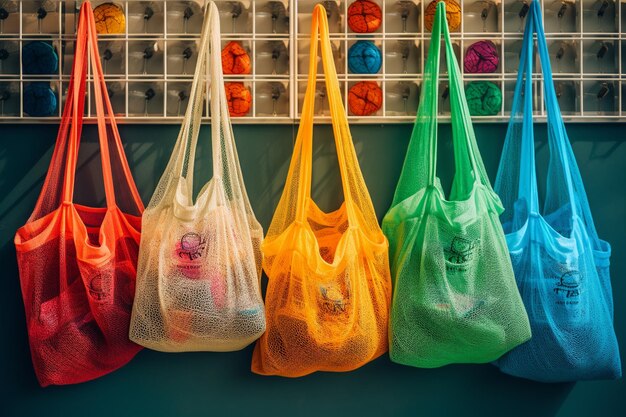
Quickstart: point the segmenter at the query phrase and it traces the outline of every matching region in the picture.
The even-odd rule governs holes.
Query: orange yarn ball
[[[348,14],[348,25],[353,32],[360,33],[368,33],[376,31],[380,26],[382,22],[382,12],[379,5],[369,0],[357,0],[349,6],[347,14]]]
[[[223,49],[221,53],[223,72],[225,74],[251,74],[251,58],[241,44],[235,41],[230,41]]]
[[[446,15],[450,32],[451,31],[455,31],[460,27],[462,14],[460,5],[455,0],[434,0],[426,8],[424,14],[424,21],[425,27],[428,31],[432,31],[438,1],[444,1],[446,6]]]
[[[349,91],[348,98],[348,105],[351,113],[358,116],[364,116],[372,114],[376,112],[381,108],[383,99],[383,93],[381,88],[376,82],[370,81],[362,81],[352,86]]]
[[[242,82],[229,82],[225,84],[226,94],[230,117],[239,117],[244,116],[249,112],[252,101],[252,96],[250,91]]]
[[[102,34],[117,34],[125,32],[125,15],[122,7],[113,3],[103,3],[93,10],[97,33]]]

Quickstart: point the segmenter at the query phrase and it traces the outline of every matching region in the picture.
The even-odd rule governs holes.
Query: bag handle
[[[106,87],[103,69],[98,51],[97,33],[95,19],[91,6],[89,6],[87,14],[90,22],[90,35],[89,39],[91,47],[90,52],[94,78],[94,94],[98,123],[99,137],[104,145],[101,154],[103,167],[106,167],[105,176],[105,188],[108,184],[113,204],[116,204],[115,199],[114,184],[109,153],[107,126],[110,126],[111,132],[113,136],[114,149],[120,161],[121,166],[126,185],[131,194],[135,206],[141,213],[144,208],[142,201],[135,184],[125,153],[109,96]]]
[[[420,103],[402,171],[394,196],[392,207],[425,188],[432,187],[436,184],[438,123],[437,116],[439,80],[439,69],[441,57],[441,39],[443,34],[449,78],[449,84],[455,167],[455,174],[450,198],[455,200],[469,193],[476,183],[480,183],[491,191],[491,186],[478,149],[462,82],[459,66],[453,49],[446,17],[445,3],[441,0],[437,5],[429,50],[425,67]]]
[[[572,173],[570,167],[570,161],[568,157],[572,152],[565,127],[556,95],[547,45],[542,20],[541,12],[539,4],[534,0],[531,5],[531,10],[534,5],[533,19],[537,36],[537,41],[544,80],[544,88],[548,121],[548,126],[551,131],[549,135],[551,142],[555,147],[559,155],[559,161],[563,170],[569,200],[573,217],[578,216],[578,207],[576,203],[575,196]]]
[[[573,217],[578,214],[571,169],[568,156],[571,152],[571,147],[566,139],[567,135],[556,95],[552,74],[550,61],[542,21],[540,7],[536,1],[532,1],[525,29],[522,54],[520,58],[520,68],[513,100],[514,104],[511,117],[512,122],[519,113],[520,96],[522,85],[524,89],[521,151],[520,162],[520,171],[518,189],[518,198],[527,199],[529,206],[529,214],[538,216],[540,211],[538,197],[538,192],[534,143],[532,95],[533,51],[533,35],[537,32],[537,43],[544,84],[550,151],[557,153],[559,162],[562,169]],[[507,137],[514,132],[508,131]],[[511,130],[513,122],[508,125]]]
[[[514,94],[511,118],[519,117],[521,101],[520,97],[523,87],[522,136],[520,155],[520,167],[518,191],[518,198],[522,198],[529,202],[529,214],[538,215],[539,210],[534,141],[532,94],[532,82],[533,66],[534,2],[531,2],[530,15],[527,19],[524,33],[518,74]],[[513,134],[513,123],[510,122],[506,137]]]
[[[213,105],[212,82],[209,71],[213,68],[205,62],[213,54],[211,50],[208,58],[205,51],[213,46],[210,37],[211,30],[215,24],[214,13],[212,7],[213,3],[209,2],[205,14],[199,46],[197,62],[192,83],[188,104],[176,144],[172,153],[175,154],[173,170],[180,176],[185,177],[189,192],[193,189],[193,174],[197,144],[202,115],[204,99],[208,89],[211,93],[210,107],[212,119],[215,114]],[[217,32],[219,32],[219,21],[218,26]]]
[[[97,120],[103,176],[107,207],[112,208],[117,206],[114,185],[109,144],[109,136],[106,126],[110,126],[114,147],[121,166],[124,179],[132,198],[132,202],[139,213],[143,212],[143,205],[130,171],[121,140],[108,94],[106,94],[106,86],[98,52],[96,27],[92,9],[89,1],[85,1],[81,7],[78,35],[82,42],[86,42],[86,47],[78,48],[75,60],[75,65],[84,65],[84,75],[80,80],[79,84],[74,84],[72,91],[73,100],[65,105],[72,106],[72,124],[63,187],[63,201],[68,203],[73,201],[75,174],[80,143],[80,127],[83,121],[84,95],[86,79],[87,54],[91,56],[91,60],[94,83],[94,97],[96,105]],[[73,72],[79,67],[75,66]],[[106,105],[106,115],[104,109]]]
[[[83,5],[80,10],[76,37],[75,52],[67,98],[64,108],[62,120],[57,139],[57,145],[67,146],[64,178],[62,188],[62,202],[72,202],[75,175],[73,174],[76,168],[79,138],[82,133],[84,103],[85,99],[87,68],[88,62],[87,58],[88,44],[88,23],[86,6]],[[57,159],[53,156],[53,162]],[[57,150],[55,146],[55,155]],[[50,169],[53,169],[52,163]]]
[[[479,162],[478,152],[471,117],[465,96],[460,70],[452,44],[446,15],[445,2],[441,1],[437,4],[435,23],[430,46],[435,48],[433,58],[430,62],[431,70],[435,78],[431,80],[430,91],[434,99],[432,103],[434,107],[430,109],[430,115],[435,115],[438,103],[439,68],[440,60],[440,38],[443,31],[446,54],[446,62],[448,70],[450,87],[451,119],[455,161],[455,176],[451,195],[464,194],[470,190],[476,182],[490,187],[482,161]],[[433,129],[429,135],[431,152],[430,157],[428,185],[435,185],[437,161],[437,117],[433,116]],[[473,176],[473,181],[459,182],[465,179],[471,179]],[[463,171],[468,175],[460,175]],[[462,135],[456,135],[458,131]]]
[[[341,93],[330,42],[327,12],[321,4],[317,4],[314,8],[312,16],[311,38],[308,81],[303,105],[300,125],[297,136],[288,178],[297,183],[296,221],[305,222],[307,215],[307,205],[311,195],[312,169],[312,148],[315,96],[317,77],[317,64],[318,44],[321,43],[321,53],[332,124],[345,202],[350,225],[362,224],[362,220],[368,225],[376,218],[358,162],[347,120],[345,109],[342,102]],[[353,189],[358,189],[359,197],[352,194]],[[357,214],[357,204],[359,205],[361,218]],[[295,177],[297,164],[300,167]]]
[[[201,123],[202,109],[205,96],[210,94],[211,125],[213,168],[213,178],[217,180],[224,185],[223,189],[229,198],[242,197],[249,207],[249,202],[243,181],[231,123],[226,96],[220,52],[221,48],[219,13],[217,7],[213,2],[209,2],[205,14],[205,21],[202,31],[196,68],[190,94],[189,101],[182,127],[174,150],[175,156],[173,169],[181,176],[185,177],[188,189],[192,191],[195,156]],[[188,205],[193,203],[192,193],[188,193]]]

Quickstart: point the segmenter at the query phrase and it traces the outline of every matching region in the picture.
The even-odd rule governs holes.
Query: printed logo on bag
[[[349,302],[349,294],[344,294],[341,289],[336,286],[332,285],[326,286],[320,286],[320,293],[322,298],[321,303],[323,309],[328,312],[334,314],[345,313]]]
[[[585,296],[584,291],[584,282],[585,276],[579,270],[571,269],[569,265],[563,265],[552,275],[553,281],[553,286],[552,290],[555,298],[554,302],[557,307],[552,313],[564,315],[558,320],[565,320],[569,322],[577,322],[589,320],[588,300]]]
[[[186,260],[192,261],[197,259],[203,256],[206,248],[206,239],[200,235],[194,232],[191,232],[184,234],[180,241],[180,245],[178,251],[178,256]]]
[[[582,277],[579,271],[573,270],[564,272],[559,278],[553,290],[560,299],[556,304],[577,304],[580,293],[580,288]]]
[[[184,234],[176,244],[175,252],[178,258],[177,265],[179,271],[188,278],[196,279],[202,277],[202,265],[199,261],[204,257],[207,247],[207,239],[199,234],[194,232],[189,232]]]
[[[103,300],[107,295],[108,292],[106,287],[107,287],[105,280],[101,273],[97,273],[88,281],[88,290],[91,296],[95,299],[99,301]]]
[[[449,248],[444,248],[444,254],[446,259],[451,265],[446,265],[446,270],[453,272],[463,272],[468,270],[469,265],[466,265],[475,257],[478,247],[479,239],[473,240],[457,236],[453,238]]]

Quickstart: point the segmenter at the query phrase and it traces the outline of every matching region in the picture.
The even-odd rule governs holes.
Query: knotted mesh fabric
[[[140,248],[136,296],[131,323],[130,338],[143,346],[162,351],[228,351],[241,349],[258,338],[265,329],[265,313],[259,285],[261,262],[260,246],[263,232],[253,213],[245,190],[229,117],[220,59],[219,15],[216,5],[210,3],[206,11],[198,61],[188,107],[181,130],[170,160],[146,210],[142,225],[144,232]],[[213,156],[213,178],[202,188],[194,203],[192,190],[195,155],[207,81],[210,91],[212,152]]]
[[[541,20],[541,12],[537,2],[532,2],[526,24],[522,54],[511,116],[496,185],[506,210],[501,217],[518,285],[527,310],[532,328],[533,338],[501,358],[497,363],[503,372],[539,381],[550,382],[616,378],[621,375],[620,357],[613,325],[613,304],[609,271],[611,246],[599,238],[595,228],[583,184],[561,116],[552,79],[549,57]],[[532,110],[532,84],[527,81],[533,70],[533,35],[536,31],[544,79],[547,115],[548,139],[550,155],[544,204],[540,213],[535,164]]]
[[[313,11],[309,74],[301,122],[284,190],[263,245],[264,269],[269,279],[266,296],[267,330],[255,347],[252,363],[252,371],[260,374],[296,377],[320,370],[345,371],[356,369],[387,351],[387,330],[390,289],[387,242],[379,227],[368,191],[361,173],[348,126],[332,56],[326,11],[320,4]],[[345,200],[344,204],[334,212],[326,213],[319,209],[311,197],[312,141],[316,78],[315,63],[318,50],[318,29],[321,39],[322,58]]]
[[[89,2],[84,2],[80,10],[75,53],[68,94],[49,170],[36,206],[27,223],[16,232],[15,241],[33,365],[41,386],[79,383],[99,377],[124,366],[141,348],[129,340],[128,331],[134,292],[141,219],[143,206],[131,175],[114,119],[99,59],[94,17]],[[107,208],[89,207],[74,203],[74,185],[82,128],[87,71],[88,49],[91,59],[102,171]]]
[[[436,367],[451,363],[478,363],[491,361],[530,338],[529,324],[515,281],[498,215],[502,210],[499,200],[491,188],[477,146],[445,17],[445,2],[438,2],[425,72],[420,104],[407,155],[391,207],[383,221],[383,230],[389,239],[392,275],[395,283],[390,322],[390,356],[394,362],[421,367]],[[450,195],[447,199],[436,175],[438,73],[440,58],[440,37],[443,29],[450,82],[450,95],[455,164],[455,174]]]

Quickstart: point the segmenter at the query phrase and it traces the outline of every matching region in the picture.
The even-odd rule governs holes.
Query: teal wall
[[[3,272],[0,296],[1,417],[26,416],[117,416],[175,417],[219,415],[264,416],[472,416],[565,416],[626,415],[626,383],[622,381],[589,382],[573,384],[541,384],[506,376],[490,365],[461,365],[429,370],[394,365],[385,356],[352,373],[320,373],[297,379],[256,376],[249,371],[251,347],[235,353],[200,353],[168,354],[144,350],[124,368],[97,380],[75,386],[39,388],[31,365],[13,241],[15,230],[25,222],[35,203],[53,149],[57,125],[1,125],[0,130],[0,264]],[[626,342],[626,124],[570,124],[569,131],[601,237],[613,243],[612,274],[615,299],[615,325],[623,353]],[[267,228],[283,187],[297,126],[276,125],[238,126],[234,129],[247,188],[259,221]],[[361,166],[380,219],[390,203],[411,131],[411,125],[358,125],[352,129]],[[120,129],[141,196],[147,202],[164,167],[179,130],[175,125],[152,126],[128,125]],[[315,138],[314,197],[324,209],[336,208],[342,200],[330,126],[318,126]],[[97,172],[98,158],[94,125],[85,128],[76,195],[78,201],[103,204],[103,197]],[[480,148],[490,175],[494,179],[506,128],[506,124],[477,124],[476,131]],[[440,176],[450,179],[451,169],[450,125],[440,127]],[[210,159],[209,128],[202,130],[199,158]],[[545,131],[538,125],[539,163],[546,161]],[[207,165],[198,164],[198,181],[207,181],[210,170]]]

